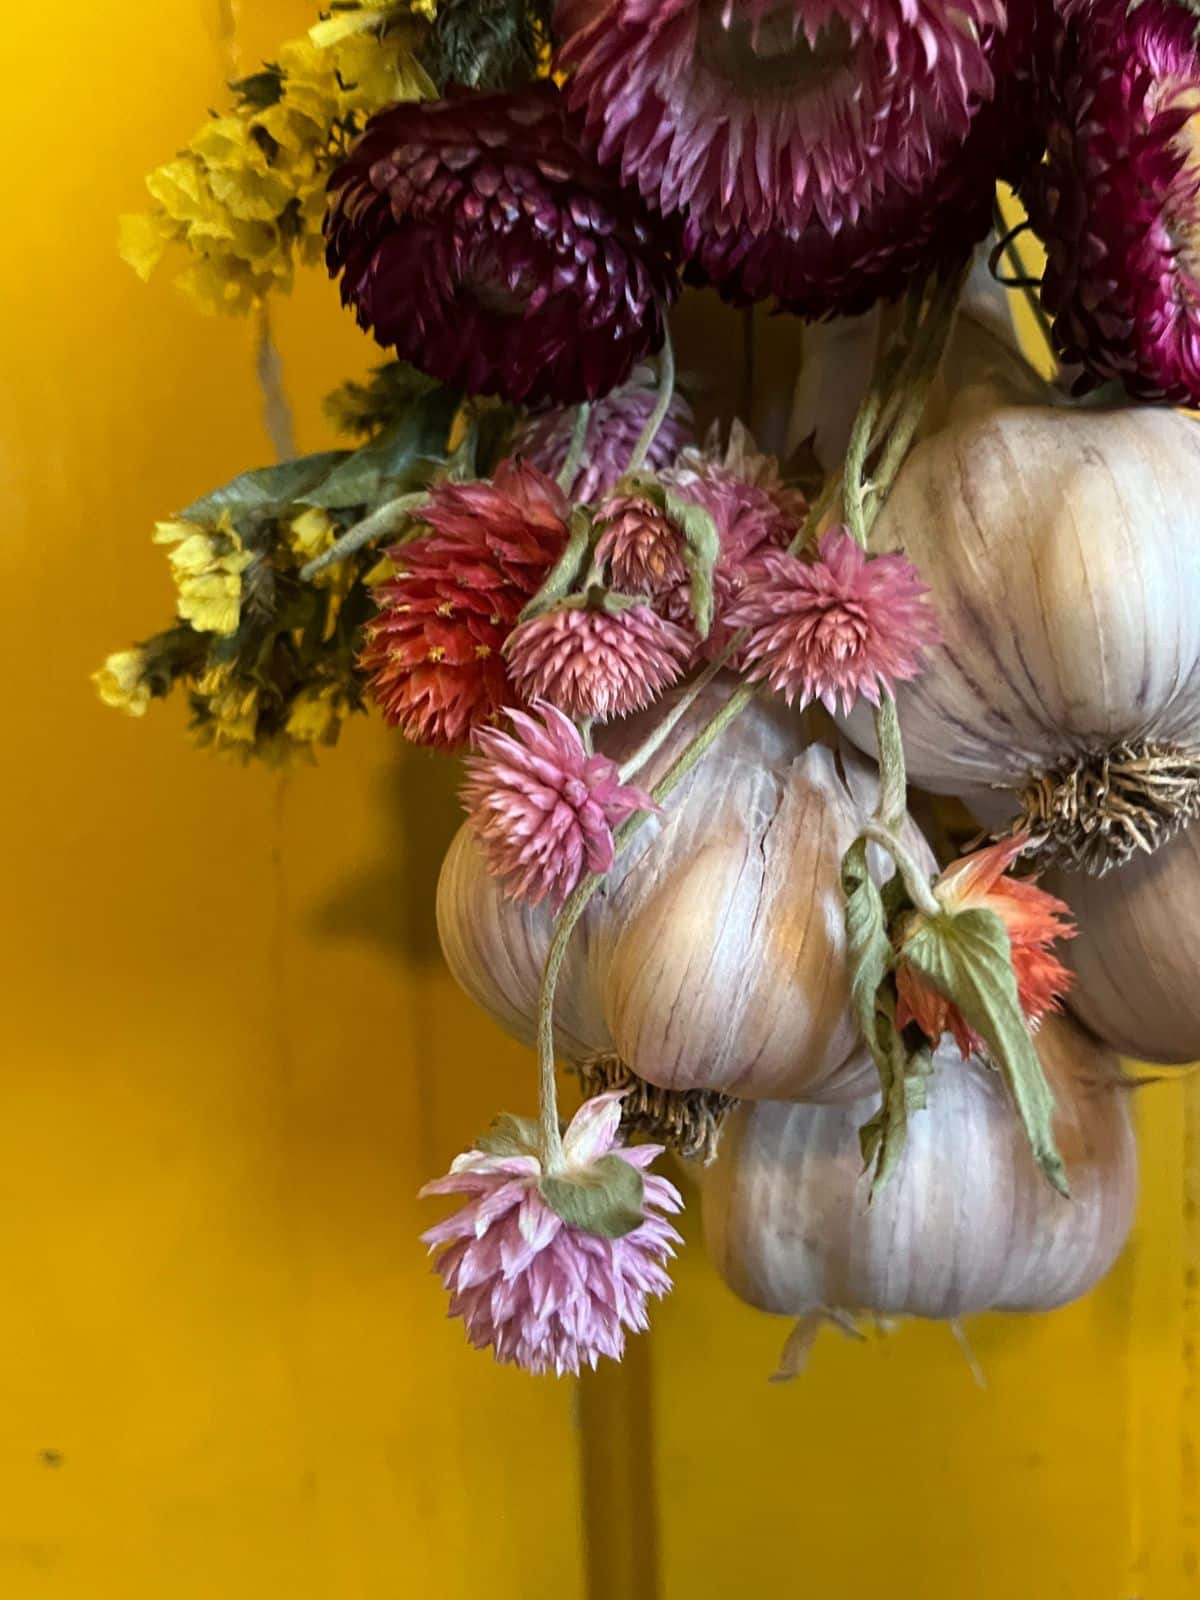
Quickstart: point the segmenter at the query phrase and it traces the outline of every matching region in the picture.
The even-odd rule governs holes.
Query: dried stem
[[[309,582],[324,571],[377,540],[390,537],[399,532],[412,513],[426,501],[427,495],[425,491],[404,495],[384,504],[351,528],[326,551],[306,564],[300,571],[302,581]]]
[[[578,407],[568,451],[558,478],[558,484],[564,495],[569,495],[580,467],[585,449],[590,419],[591,409],[589,402],[583,402]]]
[[[668,326],[665,332],[660,361],[658,393],[654,408],[637,442],[627,467],[627,473],[637,472],[643,467],[669,411],[674,396],[676,375],[674,348]]]

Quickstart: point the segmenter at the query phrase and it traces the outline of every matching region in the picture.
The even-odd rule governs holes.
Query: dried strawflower
[[[1050,949],[1055,941],[1074,934],[1067,905],[1030,881],[1011,877],[1007,871],[1023,850],[1025,837],[1018,836],[977,851],[955,862],[940,875],[933,892],[949,914],[983,909],[998,915],[1008,934],[1019,1002],[1029,1022],[1036,1023],[1045,1013],[1059,1009],[1058,1001],[1070,985],[1070,974]],[[916,974],[903,957],[904,943],[919,931],[924,918],[914,913],[903,931],[897,975],[897,1023],[901,1028],[914,1021],[936,1047],[944,1032],[952,1033],[964,1058],[985,1048],[956,1005]]]
[[[648,604],[637,604],[613,613],[600,609],[563,606],[530,619],[512,631],[504,649],[512,679],[525,700],[546,700],[573,717],[605,721],[647,707],[682,676],[693,653],[693,643],[685,628],[657,614]]]
[[[553,705],[535,704],[536,717],[510,708],[511,735],[494,728],[479,729],[475,739],[479,754],[468,760],[463,800],[490,871],[504,882],[512,896],[535,905],[548,898],[558,910],[585,872],[607,872],[614,862],[613,828],[639,810],[656,811],[652,797],[633,785],[622,785],[617,765],[605,754],[589,754],[575,725]]]
[[[1117,379],[1137,398],[1189,405],[1200,403],[1200,59],[1194,11],[1171,0],[1146,0],[1134,7],[1121,0],[1099,0],[1095,5],[1070,5],[1057,44],[1048,162],[1028,186],[1027,205],[1049,253],[1042,292],[1061,356],[1084,367],[1085,383]]]
[[[638,1224],[620,1237],[606,1237],[566,1223],[542,1192],[548,1180],[584,1185],[607,1164],[623,1161],[640,1175],[661,1152],[661,1146],[618,1147],[621,1095],[611,1094],[587,1102],[574,1117],[563,1138],[565,1169],[547,1174],[537,1151],[536,1129],[504,1118],[504,1138],[484,1138],[484,1147],[457,1157],[448,1176],[424,1186],[421,1196],[458,1195],[466,1198],[462,1208],[424,1234],[423,1241],[438,1252],[435,1267],[450,1295],[450,1315],[462,1318],[471,1344],[532,1373],[577,1374],[583,1366],[595,1367],[600,1357],[622,1358],[626,1330],[641,1332],[648,1326],[647,1300],[667,1294],[672,1284],[664,1265],[682,1240],[662,1214],[679,1212],[683,1204],[674,1184],[652,1173],[643,1178]]]
[[[589,416],[582,458],[568,495],[576,503],[592,503],[617,484],[629,465],[634,449],[655,405],[657,394],[645,369],[640,369],[630,382],[596,402]],[[576,410],[559,408],[534,416],[515,438],[513,448],[550,476],[557,478],[565,464],[575,428]],[[646,457],[645,468],[653,473],[669,466],[693,437],[693,419],[690,404],[677,391]]]
[[[844,527],[831,528],[821,539],[817,559],[810,561],[772,550],[758,559],[756,570],[725,619],[731,628],[750,630],[742,661],[749,681],[766,681],[791,704],[798,697],[802,707],[817,699],[831,712],[848,712],[858,696],[878,705],[880,693],[918,674],[925,649],[937,641],[938,633],[927,590],[909,561],[899,554],[868,557]]]
[[[501,650],[522,609],[537,591],[567,541],[567,503],[555,484],[529,464],[512,460],[500,464],[492,482],[437,484],[419,515],[430,531],[395,552],[399,573],[377,589],[379,612],[369,624],[361,664],[370,677],[370,691],[389,721],[415,742],[451,747],[465,743],[475,728],[497,715],[504,706],[524,697],[512,686]]]
[[[684,212],[695,230],[708,234],[803,229],[814,220],[833,232],[868,211],[888,182],[919,191],[936,168],[941,150],[966,138],[974,110],[994,92],[988,47],[1008,22],[1004,0],[632,0],[613,0],[565,46],[572,104],[581,109],[601,160],[618,162],[622,176],[665,213]]]
[[[676,293],[675,275],[661,233],[639,202],[586,154],[558,89],[543,81],[513,93],[398,106],[376,117],[332,181],[327,233],[329,270],[342,276],[342,295],[377,339],[444,383],[517,401],[569,404],[605,394],[627,377],[636,361],[663,342],[663,309]]]

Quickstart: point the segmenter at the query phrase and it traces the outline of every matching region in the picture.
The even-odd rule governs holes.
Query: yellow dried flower
[[[259,690],[237,679],[232,668],[224,664],[208,668],[192,687],[193,709],[205,719],[195,727],[201,742],[219,749],[231,745],[242,747],[254,744],[257,735]]]
[[[176,277],[177,285],[207,312],[243,314],[273,292],[290,290],[297,260],[312,264],[321,258],[326,183],[333,166],[370,115],[395,101],[433,96],[437,91],[416,57],[429,8],[405,4],[341,15],[329,29],[319,23],[314,36],[283,45],[276,64],[240,85],[241,101],[231,112],[210,118],[179,155],[152,172],[146,182],[154,204],[149,212],[120,219],[120,254],[146,280],[172,245],[182,245],[193,258]],[[382,36],[366,31],[382,21],[389,23]]]
[[[342,724],[353,709],[340,685],[328,684],[306,688],[300,692],[292,703],[286,725],[287,737],[303,744],[333,744],[336,740]]]
[[[142,649],[135,648],[111,654],[99,670],[91,676],[102,701],[107,705],[135,717],[143,717],[152,697],[151,686],[146,674],[146,658]]]
[[[186,521],[170,521],[157,524],[154,542],[175,544],[168,557],[178,591],[177,615],[198,631],[228,637],[237,631],[241,613],[242,575],[256,558],[244,548],[239,536],[225,521],[212,531]]]

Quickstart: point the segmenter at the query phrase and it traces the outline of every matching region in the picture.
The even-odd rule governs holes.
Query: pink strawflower
[[[815,221],[832,233],[866,212],[890,182],[918,192],[936,168],[942,152],[966,139],[974,112],[993,94],[994,77],[988,53],[1009,22],[1006,0],[613,0],[567,42],[561,59],[574,72],[568,91],[603,162],[611,162],[662,213],[680,212],[702,234],[760,233],[772,228],[799,231]]]
[[[658,398],[645,369],[639,369],[632,381],[593,404],[587,428],[583,458],[568,495],[576,503],[593,503],[616,484],[627,468],[637,442]],[[514,439],[514,449],[555,480],[563,468],[574,431],[576,411],[572,408],[552,410],[533,417]],[[693,415],[687,400],[677,391],[645,461],[645,469],[653,473],[670,465],[693,437]]]
[[[818,560],[806,561],[782,552],[767,552],[726,619],[730,628],[751,630],[742,658],[749,681],[766,681],[791,704],[799,695],[801,708],[818,698],[830,712],[848,712],[859,695],[876,705],[882,689],[893,693],[895,684],[918,675],[926,648],[937,642],[938,632],[926,589],[909,560],[897,554],[868,557],[844,527],[834,527],[821,538]]]
[[[1025,198],[1049,259],[1041,290],[1062,359],[1085,369],[1080,388],[1115,379],[1137,398],[1188,406],[1200,405],[1200,54],[1194,12],[1172,0],[1098,0],[1065,6],[1052,80],[1054,106],[1049,121],[1048,162],[1034,174]]]
[[[463,1207],[421,1237],[438,1255],[434,1265],[450,1295],[450,1315],[463,1319],[471,1345],[492,1350],[498,1362],[516,1365],[531,1373],[577,1374],[584,1365],[594,1368],[602,1355],[618,1361],[623,1355],[626,1329],[639,1333],[648,1327],[648,1299],[669,1293],[671,1281],[665,1265],[682,1239],[661,1213],[678,1213],[683,1204],[676,1186],[655,1173],[644,1176],[643,1221],[622,1238],[606,1238],[566,1224],[540,1194],[543,1170],[534,1142],[508,1141],[515,1153],[499,1155],[476,1149],[456,1158],[448,1176],[425,1185],[421,1197],[450,1194],[467,1197]],[[662,1146],[619,1147],[620,1094],[606,1094],[588,1102],[578,1111],[564,1135],[565,1176],[584,1176],[598,1161],[614,1155],[643,1172],[662,1151]]]
[[[520,625],[510,634],[505,650],[510,676],[524,700],[546,700],[572,717],[605,721],[645,708],[682,677],[694,651],[686,629],[659,615],[647,605],[637,605],[613,615],[599,609],[564,607],[544,613]]]
[[[640,787],[621,784],[617,765],[604,754],[589,754],[575,725],[555,707],[539,702],[536,717],[514,709],[507,712],[514,734],[482,727],[475,736],[479,754],[468,758],[463,800],[491,873],[503,880],[512,896],[536,905],[547,897],[557,911],[586,872],[607,872],[614,860],[613,828],[639,810],[657,811],[654,801]]]

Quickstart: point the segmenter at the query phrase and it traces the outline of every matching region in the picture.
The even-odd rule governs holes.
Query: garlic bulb
[[[1184,1064],[1200,1059],[1200,829],[1193,827],[1169,841],[1152,856],[1139,855],[1118,871],[1102,878],[1067,872],[1049,875],[1044,883],[1068,902],[1078,921],[1078,936],[1063,947],[1063,957],[1076,976],[1066,1003],[1099,1037],[1121,1053],[1149,1062]]]
[[[986,1309],[1043,1310],[1080,1297],[1108,1271],[1122,1248],[1131,1224],[1136,1194],[1136,1154],[1127,1092],[1120,1087],[1117,1060],[1065,1018],[1050,1018],[1038,1034],[1039,1054],[1058,1101],[1055,1130],[1071,1183],[1071,1200],[1058,1196],[1038,1173],[999,1076],[975,1061],[962,1062],[953,1047],[938,1050],[926,1110],[910,1115],[907,1142],[896,1173],[868,1205],[870,1178],[863,1173],[858,1131],[877,1105],[877,1096],[848,1107],[761,1102],[739,1106],[726,1125],[720,1155],[703,1179],[706,1247],[727,1282],[741,1298],[766,1311],[798,1317],[822,1310],[953,1318]]]
[[[800,722],[777,701],[755,701],[722,736],[657,818],[639,830],[578,927],[558,991],[556,1022],[560,1050],[571,1060],[614,1054],[639,1077],[662,1088],[715,1090],[742,1097],[858,1096],[875,1078],[848,1005],[840,861],[876,802],[875,771],[856,753],[805,742]],[[439,887],[438,920],[446,961],[463,988],[517,1037],[532,1038],[541,971],[553,929],[550,912],[513,903],[488,874],[471,833],[464,827],[450,850]],[[691,712],[637,781],[652,784],[696,727],[705,724],[730,687],[721,681]],[[651,724],[644,718],[600,736],[610,753],[626,755]],[[933,856],[911,823],[908,845],[933,872]],[[882,877],[885,859],[872,850],[872,868]]]
[[[930,652],[925,672],[896,696],[911,778],[934,792],[957,794],[1009,820],[1024,813],[1036,840],[1045,841],[1063,858],[1099,871],[1140,849],[1135,833],[1156,845],[1200,802],[1200,429],[1184,415],[1144,408],[1107,411],[1002,403],[981,410],[974,402],[916,448],[902,470],[874,531],[877,549],[903,548],[931,588],[944,643]],[[861,707],[847,720],[847,732],[864,750],[874,749],[869,710]],[[1109,766],[1122,772],[1120,805],[1110,804]],[[1158,803],[1165,786],[1173,796],[1165,808]],[[1002,797],[986,796],[994,785],[1009,791]]]

